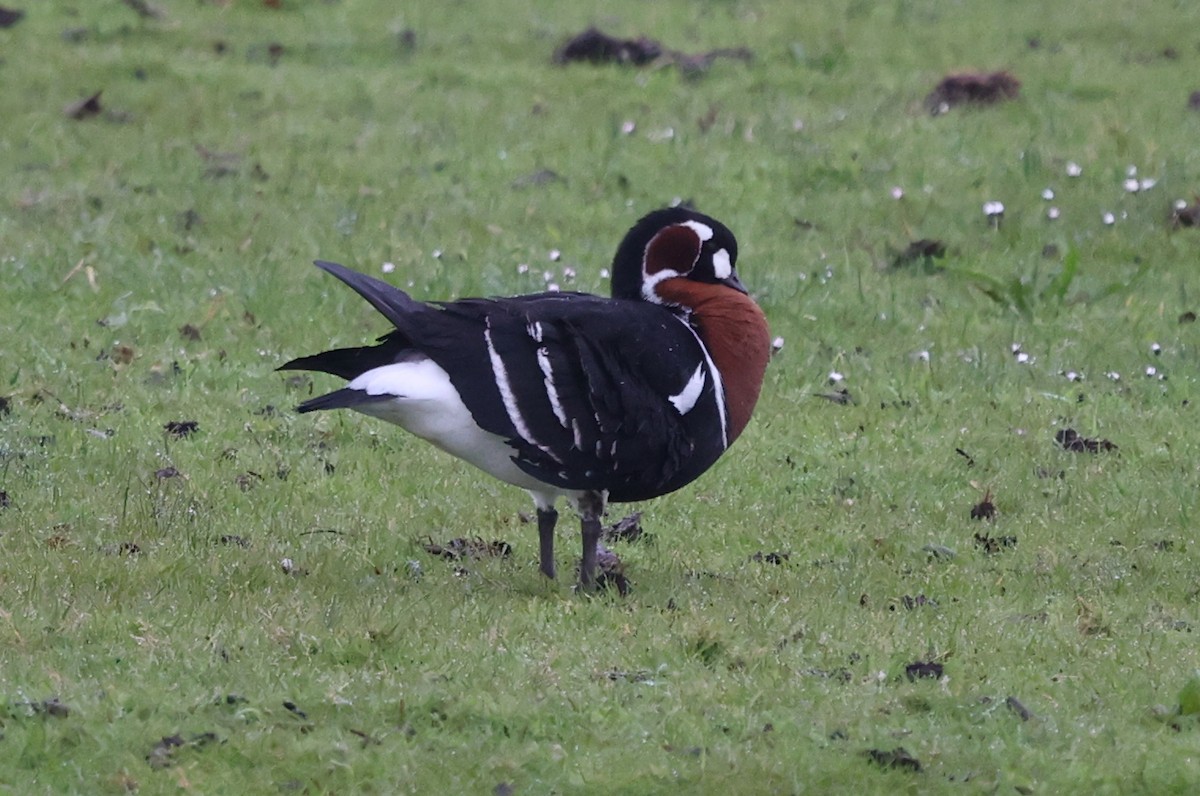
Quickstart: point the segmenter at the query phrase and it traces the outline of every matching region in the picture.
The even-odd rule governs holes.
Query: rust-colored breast
[[[683,278],[663,280],[655,290],[664,301],[691,309],[693,322],[723,380],[729,421],[728,435],[730,444],[739,436],[749,422],[758,398],[770,355],[771,341],[766,318],[756,303],[746,295],[727,287],[702,283]]]

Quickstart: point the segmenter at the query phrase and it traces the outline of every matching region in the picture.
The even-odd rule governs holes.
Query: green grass
[[[1199,114],[1186,106],[1200,58],[1194,4],[882,2],[446,3],[419,9],[386,2],[161,2],[165,19],[142,20],[123,4],[42,1],[0,36],[0,392],[11,404],[0,420],[0,569],[0,789],[4,792],[495,793],[1192,793],[1200,780],[1192,678],[1200,666],[1197,516],[1197,326],[1179,316],[1200,309],[1199,232],[1169,227],[1170,203],[1200,190]],[[365,303],[308,264],[317,256],[378,273],[426,298],[538,291],[548,270],[566,287],[605,292],[600,270],[633,219],[676,198],[692,200],[739,235],[742,272],[786,346],[772,363],[754,423],[730,453],[695,486],[640,507],[653,543],[619,547],[634,586],[631,596],[584,598],[539,577],[527,498],[391,428],[357,415],[294,416],[290,406],[334,381],[290,382],[272,369],[293,356],[368,340],[386,327]],[[721,60],[697,80],[672,70],[550,65],[553,48],[590,23],[687,51],[748,45],[753,63]],[[1008,67],[1024,84],[1017,102],[929,117],[921,102],[944,73]],[[425,536],[509,540],[512,558],[466,562],[466,575],[421,549]],[[894,255],[919,237],[944,240],[948,255],[929,266],[893,267]],[[1118,453],[1070,454],[1053,441],[1064,426],[1117,443]],[[867,751],[902,747],[921,761],[921,772],[874,766]],[[102,115],[68,120],[63,107],[102,88]],[[906,665],[942,662],[945,678],[907,680]],[[1158,184],[1136,195],[1121,188],[1130,165]],[[566,522],[558,560],[565,575],[579,543]],[[855,403],[822,401],[837,370]],[[990,523],[968,516],[989,490],[999,513]],[[174,440],[162,426],[195,419],[199,433]],[[998,228],[980,210],[994,199],[1007,206]],[[974,534],[1016,541],[988,554]],[[541,168],[560,179],[524,185]],[[778,567],[751,557],[786,552]]]

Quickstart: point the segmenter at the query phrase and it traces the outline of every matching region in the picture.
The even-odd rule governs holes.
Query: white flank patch
[[[681,223],[680,226],[684,226],[694,230],[703,243],[713,238],[714,233],[711,227],[695,220],[689,220]]]
[[[732,273],[732,266],[728,251],[722,248],[713,254],[712,260],[715,276],[719,279],[728,279]]]
[[[541,343],[543,334],[542,327],[540,322],[533,322],[527,326],[527,331],[530,337],[536,342]]]
[[[490,324],[484,331],[485,340],[495,380],[508,416],[518,434],[528,443],[540,446],[533,437],[518,408],[504,362],[495,349],[491,336]]]
[[[683,389],[676,395],[670,396],[669,399],[681,416],[685,415],[695,407],[703,388],[705,381],[705,375],[703,369],[703,363],[697,365],[696,369]]]
[[[547,350],[544,346],[537,350],[537,362],[544,376],[544,383],[549,401],[555,416],[564,428],[568,428],[568,420],[554,384],[552,369]],[[540,340],[540,326],[538,335]]]
[[[530,491],[542,507],[551,507],[556,496],[577,494],[571,490],[560,489],[539,481],[519,468],[512,460],[516,452],[503,438],[479,428],[445,370],[430,359],[386,365],[361,374],[347,386],[381,400],[354,406],[355,411],[395,424],[503,481]]]

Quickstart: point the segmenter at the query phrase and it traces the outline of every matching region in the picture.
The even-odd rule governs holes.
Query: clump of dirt
[[[922,772],[921,762],[902,747],[897,747],[892,750],[871,749],[866,751],[866,755],[870,761],[884,768],[900,769],[916,773]]]
[[[989,489],[980,502],[973,506],[970,513],[971,518],[975,520],[993,520],[998,512],[992,500],[992,495]]]
[[[1090,453],[1109,452],[1118,450],[1118,446],[1107,439],[1088,438],[1080,435],[1072,428],[1064,428],[1056,433],[1055,440],[1064,449],[1073,452],[1085,452]]]
[[[977,546],[981,548],[986,554],[991,555],[999,552],[1003,549],[1011,548],[1017,545],[1017,537],[1012,535],[994,537],[987,534],[983,534],[975,533],[974,540]]]
[[[662,56],[665,51],[662,45],[658,41],[644,37],[633,39],[621,39],[610,36],[593,27],[589,28],[565,41],[555,53],[553,59],[556,64],[563,64],[579,61],[598,64],[607,63],[631,64],[637,66],[645,65]]]
[[[624,564],[615,553],[602,545],[598,545],[597,551],[595,585],[597,591],[615,588],[618,594],[623,597],[627,596],[630,590],[630,584],[625,574]]]
[[[89,96],[68,104],[64,109],[64,114],[69,118],[76,120],[82,120],[98,116],[103,110],[100,100],[102,89]]]
[[[650,541],[653,537],[644,531],[640,521],[642,516],[642,512],[635,512],[602,529],[601,537],[602,541],[631,543]]]
[[[893,259],[893,267],[899,268],[919,262],[923,263],[927,268],[932,267],[934,259],[941,259],[945,257],[947,250],[945,243],[936,239],[920,239],[911,243]]]
[[[663,46],[659,41],[643,36],[630,39],[623,39],[607,35],[593,26],[565,41],[553,55],[553,62],[560,65],[576,62],[599,64],[615,63],[624,65],[643,66],[655,63],[677,66],[685,75],[697,75],[706,71],[717,58],[725,57],[741,60],[751,60],[754,54],[747,48],[722,48],[703,53],[689,54],[671,50]]]
[[[990,105],[1000,102],[1014,99],[1018,96],[1021,84],[1019,80],[1008,71],[1003,70],[989,73],[975,72],[956,73],[945,76],[925,99],[925,105],[933,115],[940,115],[959,105]]]
[[[905,674],[909,681],[913,681],[924,678],[933,679],[939,679],[943,676],[944,670],[943,664],[932,661],[918,661],[908,664],[905,668]]]
[[[1187,204],[1182,207],[1176,207],[1172,210],[1171,219],[1171,224],[1173,228],[1186,227],[1193,227],[1200,226],[1200,198],[1196,198],[1191,204]]]
[[[169,421],[162,426],[166,432],[172,436],[179,439],[186,438],[197,432],[199,427],[198,421],[192,420],[183,420],[181,421]]]
[[[465,537],[454,538],[443,544],[435,543],[431,537],[427,537],[422,547],[426,552],[450,561],[457,561],[467,558],[482,558],[491,557],[506,558],[510,556],[512,549],[510,544],[502,540],[486,541],[479,536],[469,538]]]

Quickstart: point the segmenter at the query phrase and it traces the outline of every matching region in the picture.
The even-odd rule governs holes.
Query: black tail
[[[302,370],[322,372],[341,377],[349,381],[369,370],[393,363],[403,347],[396,342],[389,341],[390,336],[380,345],[337,349],[294,359],[278,367],[277,370]]]
[[[397,327],[403,329],[408,325],[404,317],[427,306],[414,300],[402,291],[387,283],[332,262],[318,260],[313,264],[342,281],[358,293]]]

